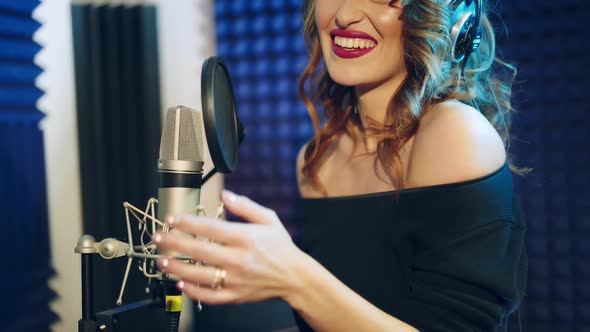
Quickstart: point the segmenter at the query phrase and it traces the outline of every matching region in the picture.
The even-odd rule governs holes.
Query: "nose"
[[[345,29],[353,24],[361,21],[364,17],[364,13],[361,8],[357,0],[342,0],[339,8],[336,14],[335,18],[337,27],[341,29]]]

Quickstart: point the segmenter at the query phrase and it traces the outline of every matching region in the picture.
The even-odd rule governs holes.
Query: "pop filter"
[[[207,59],[202,65],[201,84],[202,110],[206,137],[212,160],[214,164],[214,169],[204,177],[203,182],[207,181],[214,173],[218,171],[225,174],[229,174],[236,170],[239,159],[239,146],[245,136],[244,128],[237,117],[234,93],[228,68],[221,57],[214,56]]]

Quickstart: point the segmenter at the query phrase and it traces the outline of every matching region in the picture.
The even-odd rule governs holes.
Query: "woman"
[[[501,81],[491,72],[491,65],[506,66],[494,57],[494,35],[486,14],[486,1],[411,0],[407,1],[354,0],[317,0],[307,3],[304,30],[313,54],[300,82],[300,92],[311,115],[316,131],[314,139],[301,150],[296,164],[305,217],[303,241],[298,249],[274,212],[243,197],[225,191],[221,198],[228,210],[251,224],[224,223],[205,218],[182,216],[170,221],[172,226],[184,232],[209,238],[222,245],[196,240],[181,239],[172,234],[157,234],[153,239],[160,247],[170,249],[209,263],[205,266],[188,265],[166,258],[159,261],[159,268],[182,278],[178,285],[187,296],[212,304],[251,302],[280,297],[293,306],[300,330],[335,331],[505,331],[508,316],[518,307],[523,295],[527,259],[523,247],[524,226],[513,198],[511,174],[505,151],[508,131],[505,116],[510,110],[510,84]],[[313,101],[305,94],[307,81],[326,114],[326,123],[321,127]]]

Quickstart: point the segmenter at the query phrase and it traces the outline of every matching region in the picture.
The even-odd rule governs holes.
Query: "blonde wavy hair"
[[[455,98],[479,109],[500,134],[507,150],[509,146],[510,112],[514,111],[510,101],[512,84],[516,75],[515,67],[499,59],[496,55],[495,34],[488,17],[488,0],[480,0],[482,41],[478,50],[471,55],[464,68],[461,63],[455,63],[451,58],[450,22],[454,9],[443,0],[413,0],[404,6],[402,16],[403,23],[402,39],[405,65],[409,74],[396,91],[392,91],[392,96],[388,106],[385,123],[370,122],[369,128],[365,128],[365,134],[378,138],[374,167],[376,172],[379,161],[393,186],[397,189],[404,188],[404,180],[400,162],[399,150],[417,131],[419,121],[431,105]],[[311,118],[315,134],[304,152],[303,176],[306,181],[311,181],[312,186],[327,195],[317,175],[322,155],[340,134],[347,133],[352,137],[355,145],[358,141],[357,129],[361,125],[360,120],[354,113],[357,98],[353,87],[341,86],[332,80],[323,63],[315,17],[315,0],[307,0],[305,4],[303,32],[310,55],[310,60],[299,79],[298,90]],[[316,105],[321,106],[325,120],[322,125]],[[523,171],[511,165],[514,172]],[[315,92],[308,96],[307,90]],[[392,5],[402,1],[391,1]]]

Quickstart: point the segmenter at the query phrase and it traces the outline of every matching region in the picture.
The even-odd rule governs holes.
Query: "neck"
[[[375,152],[378,143],[378,139],[372,138],[368,138],[364,133],[369,125],[369,118],[372,120],[385,125],[387,115],[388,107],[393,95],[394,95],[400,86],[404,78],[402,74],[387,81],[369,85],[358,85],[355,89],[358,98],[358,110],[362,125],[362,131],[361,135],[364,140],[367,152]]]

